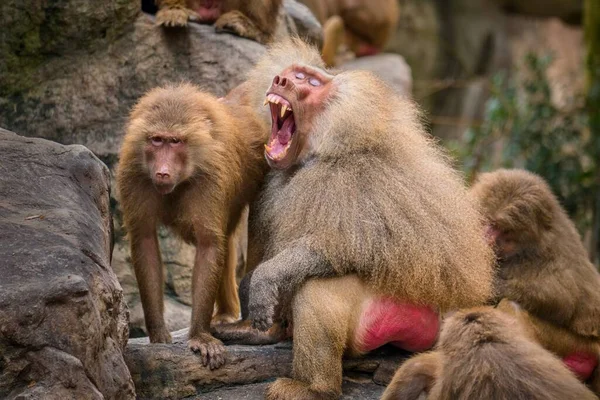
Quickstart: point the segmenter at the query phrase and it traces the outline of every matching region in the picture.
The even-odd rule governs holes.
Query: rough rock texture
[[[0,389],[0,399],[134,399],[133,384],[121,354],[128,336],[127,315],[120,285],[110,267],[111,223],[109,208],[109,170],[84,146],[64,146],[44,140],[25,138],[0,129],[0,254]]]
[[[247,392],[248,399],[260,398],[264,385],[250,385],[271,380],[277,377],[287,376],[291,373],[292,350],[290,342],[265,346],[228,346],[227,363],[219,369],[212,371],[202,366],[199,356],[189,351],[186,344],[187,329],[173,333],[173,344],[149,344],[147,339],[131,339],[125,351],[125,360],[131,372],[136,388],[137,396],[144,399],[176,399],[199,394],[201,399],[238,399],[234,394]],[[386,385],[391,379],[393,373],[402,360],[407,358],[409,354],[387,347],[372,353],[367,357],[344,360],[345,380],[352,382],[347,384],[344,398],[378,399],[383,388],[374,384]]]
[[[191,397],[188,399],[201,400],[264,400],[264,396],[268,383],[253,384],[229,387],[202,394],[198,396]],[[343,394],[340,400],[379,400],[385,389],[385,386],[373,383],[367,380],[358,382],[345,379],[343,382]]]
[[[126,119],[131,107],[147,90],[165,83],[189,80],[220,96],[224,94],[242,81],[245,73],[265,51],[263,46],[255,42],[228,34],[215,34],[213,26],[192,24],[186,29],[162,29],[155,27],[152,17],[142,14],[131,24],[130,29],[112,44],[93,52],[70,55],[48,61],[38,73],[34,88],[0,100],[0,126],[67,144],[78,143],[86,146],[102,159],[111,162],[118,152]]]
[[[357,58],[346,62],[338,67],[343,70],[367,70],[371,71],[385,81],[396,90],[398,94],[409,97],[412,93],[412,72],[410,67],[402,56],[395,54],[379,54],[379,55]]]

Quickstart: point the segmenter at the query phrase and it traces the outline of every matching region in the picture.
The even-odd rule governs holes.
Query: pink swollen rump
[[[598,364],[598,359],[597,355],[593,353],[581,352],[575,352],[569,354],[562,359],[564,363],[580,380],[584,381],[588,379]]]
[[[400,302],[389,297],[382,297],[369,300],[363,310],[358,324],[356,341],[360,351],[368,352],[388,343],[409,351],[423,351],[431,348],[435,343],[440,327],[440,317],[431,307]]]

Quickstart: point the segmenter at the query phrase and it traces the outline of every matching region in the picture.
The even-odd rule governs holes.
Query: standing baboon
[[[520,399],[537,400],[571,400],[598,399],[593,393],[577,380],[558,358],[527,337],[518,322],[508,314],[490,307],[480,307],[473,309],[459,311],[444,321],[435,351],[415,356],[401,366],[383,395],[381,400],[416,400],[425,393],[427,400],[468,400],[479,399],[508,400]]]
[[[389,342],[411,350],[425,350],[432,346],[437,336],[440,311],[481,304],[488,300],[492,284],[492,252],[481,234],[483,225],[458,173],[451,168],[446,157],[426,134],[414,104],[397,96],[380,80],[368,72],[350,71],[334,75],[325,70],[318,52],[300,41],[274,46],[251,74],[249,81],[231,94],[257,104],[265,95],[273,128],[264,152],[272,170],[257,202],[252,204],[248,264],[261,263],[242,284],[248,300],[247,310],[241,313],[262,330],[268,329],[291,298],[294,343],[293,379],[281,379],[270,386],[267,397],[273,399],[335,398],[341,393],[342,353],[361,354]]]
[[[211,335],[209,330],[214,304],[217,297],[217,313],[215,320],[221,322],[236,321],[239,313],[235,269],[237,264],[236,245],[233,234],[244,208],[256,193],[263,179],[267,166],[262,153],[268,129],[247,106],[228,104],[188,84],[154,89],[144,96],[133,109],[122,146],[117,174],[117,183],[124,222],[131,246],[131,257],[139,287],[146,324],[151,342],[165,343],[172,341],[163,318],[163,272],[156,230],[159,224],[170,228],[185,241],[196,246],[196,255],[192,276],[192,319],[189,337],[189,348],[201,352],[204,364],[216,369],[224,362],[222,343]]]
[[[499,264],[496,293],[498,297],[515,301],[526,313],[512,310],[525,324],[533,324],[530,330],[543,346],[562,357],[569,368],[584,380],[588,379],[598,364],[598,352],[600,341],[600,276],[590,261],[576,229],[544,180],[535,174],[522,170],[499,170],[494,172],[481,174],[470,192],[479,203],[488,225],[486,235],[496,252]]]

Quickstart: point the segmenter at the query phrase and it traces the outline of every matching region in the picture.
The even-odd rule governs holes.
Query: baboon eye
[[[321,84],[321,83],[318,79],[314,78],[310,78],[312,79],[309,79],[309,84],[313,86],[320,86]]]
[[[300,72],[297,72],[295,75],[296,78],[299,79],[304,79],[306,77],[304,73]]]
[[[156,137],[156,136],[151,138],[151,142],[153,146],[161,146],[163,143],[163,141],[161,137]]]
[[[180,144],[181,142],[182,141],[178,138],[172,138],[171,141],[172,144]]]

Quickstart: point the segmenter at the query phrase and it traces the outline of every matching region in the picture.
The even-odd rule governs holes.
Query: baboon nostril
[[[278,85],[280,80],[279,76],[275,76],[273,80],[273,84]]]
[[[284,88],[287,84],[287,78],[282,78],[281,82],[281,86],[284,86]]]

